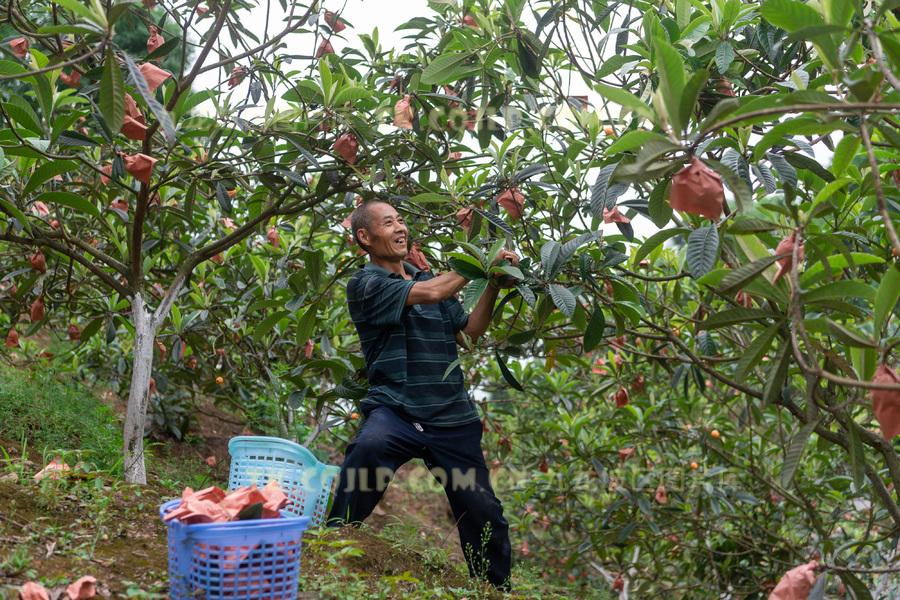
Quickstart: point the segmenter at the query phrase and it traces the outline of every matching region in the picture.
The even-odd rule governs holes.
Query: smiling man
[[[370,262],[352,276],[346,288],[350,314],[359,334],[371,388],[360,406],[366,420],[347,449],[328,523],[335,525],[363,522],[377,505],[397,468],[413,458],[421,458],[444,487],[454,515],[470,573],[502,589],[509,589],[510,551],[507,520],[491,486],[481,447],[482,426],[476,407],[467,392],[459,365],[443,377],[457,357],[457,343],[465,347],[463,332],[472,340],[478,339],[488,327],[501,282],[492,281],[469,316],[454,295],[470,281],[453,271],[435,276],[404,261],[409,245],[406,223],[392,205],[381,201],[368,201],[358,206],[350,218],[355,241],[370,255]],[[517,265],[519,260],[515,253],[503,250],[497,258]]]

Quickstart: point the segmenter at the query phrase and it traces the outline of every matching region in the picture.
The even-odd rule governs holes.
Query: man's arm
[[[473,344],[485,333],[489,326],[497,297],[500,290],[491,283],[487,288],[470,314],[466,325],[456,336],[457,343],[461,346],[468,349],[463,337],[460,334],[464,332],[471,340]]]
[[[513,285],[508,278],[492,275],[489,280],[487,288],[470,314],[466,326],[456,334],[457,343],[464,348],[470,349],[462,333],[466,334],[473,344],[486,332],[490,324],[496,300],[502,287],[509,287]],[[508,250],[501,250],[494,263],[504,260],[510,261],[514,266],[518,266],[519,258],[515,253]]]
[[[449,272],[444,273],[426,281],[417,282],[411,287],[406,300],[406,306],[417,304],[436,304],[454,295],[470,281],[454,271]]]

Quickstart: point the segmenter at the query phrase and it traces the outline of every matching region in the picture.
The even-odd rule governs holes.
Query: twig
[[[868,129],[866,126],[865,119],[861,117],[859,127],[862,139],[866,148],[878,205],[884,224],[884,226],[893,247],[894,255],[900,254],[900,240],[894,227],[888,210],[881,182],[880,171],[874,153]]]

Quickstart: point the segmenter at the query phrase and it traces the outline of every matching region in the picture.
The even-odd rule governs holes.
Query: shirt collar
[[[400,277],[400,275],[389,271],[382,267],[370,261],[363,266],[364,269],[390,277]],[[420,270],[410,263],[406,261],[402,261],[403,266],[407,274],[408,274],[414,278],[419,274]]]

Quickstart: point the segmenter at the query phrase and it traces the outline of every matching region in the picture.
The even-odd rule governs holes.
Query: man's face
[[[389,260],[402,260],[408,253],[408,231],[403,218],[399,214],[394,207],[383,203],[375,203],[369,207],[370,220],[368,229],[360,229],[358,233],[360,240],[368,249],[370,255],[377,258]]]

